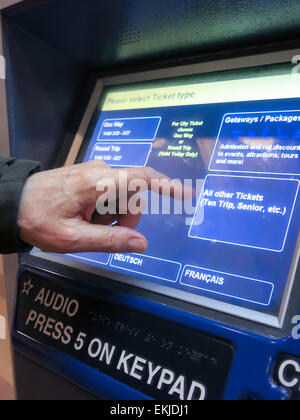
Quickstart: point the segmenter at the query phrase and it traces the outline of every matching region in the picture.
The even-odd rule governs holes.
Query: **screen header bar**
[[[183,106],[201,104],[210,104],[249,101],[295,98],[300,98],[300,80],[289,74],[282,75],[224,81],[207,83],[189,84],[167,87],[162,87],[108,92],[102,110],[105,111],[111,111],[135,109],[145,109],[162,107]]]

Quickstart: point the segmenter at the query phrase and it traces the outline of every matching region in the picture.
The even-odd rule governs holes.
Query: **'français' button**
[[[266,306],[270,304],[273,295],[274,287],[272,283],[254,279],[216,271],[204,268],[191,266],[185,266],[181,279],[181,284],[190,288],[202,290],[212,293],[221,295],[236,299]]]
[[[123,254],[119,253],[113,255],[110,266],[116,268],[137,274],[166,281],[177,282],[181,268],[181,264],[176,262],[167,260],[145,255],[135,254]]]

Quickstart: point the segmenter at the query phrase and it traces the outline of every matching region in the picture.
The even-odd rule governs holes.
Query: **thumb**
[[[70,250],[75,253],[88,252],[113,253],[123,252],[128,253],[142,253],[146,251],[148,247],[148,243],[145,237],[141,234],[133,229],[119,226],[111,226],[95,225],[85,222],[81,222],[76,228],[81,235],[74,245],[74,249]]]

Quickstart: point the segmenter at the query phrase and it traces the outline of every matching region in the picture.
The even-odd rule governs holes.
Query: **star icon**
[[[25,281],[23,285],[22,295],[24,295],[29,296],[31,291],[34,287],[34,284],[33,286],[32,282],[30,278],[29,280]]]

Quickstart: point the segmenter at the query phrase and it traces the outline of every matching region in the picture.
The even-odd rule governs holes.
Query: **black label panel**
[[[186,400],[217,400],[222,398],[234,355],[233,347],[229,344],[191,329],[129,308],[76,292],[62,284],[58,278],[43,278],[29,272],[24,272],[20,280],[16,330],[42,343],[52,347],[86,364],[155,399]]]

